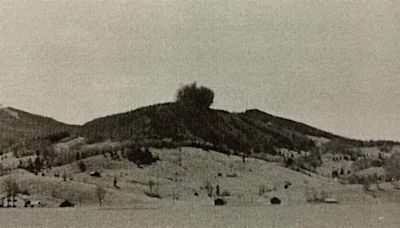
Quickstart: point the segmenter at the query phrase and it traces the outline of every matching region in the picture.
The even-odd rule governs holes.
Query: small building
[[[60,204],[59,207],[74,207],[74,204],[67,200],[63,200]]]
[[[95,177],[101,177],[101,176],[100,172],[96,171],[92,171],[91,173],[90,171],[90,176]]]
[[[0,196],[0,207],[4,207],[8,208],[12,207],[21,208],[29,206],[30,208],[30,202],[31,202],[28,197],[28,196],[20,194],[14,195],[16,196],[6,195],[5,194]]]
[[[273,197],[272,199],[271,197],[270,203],[273,205],[277,205],[281,204],[281,200],[279,198],[275,197]]]
[[[335,198],[331,197],[328,197],[324,199],[324,202],[330,204],[337,204],[338,202],[339,201]]]
[[[34,201],[30,201],[30,206],[33,207],[41,207],[42,206],[41,202],[37,200],[32,200]]]
[[[214,205],[217,206],[221,206],[226,205],[226,200],[221,198],[218,198],[214,200]]]

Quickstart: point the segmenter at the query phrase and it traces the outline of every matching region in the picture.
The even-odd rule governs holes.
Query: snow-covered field
[[[173,206],[154,209],[133,208],[119,209],[101,209],[89,208],[67,209],[0,209],[0,227],[85,227],[92,228],[107,227],[316,227],[320,228],[327,227],[400,227],[400,204],[388,204],[328,205],[324,204],[296,206],[261,206],[239,207],[209,207],[190,205],[181,206],[177,204]]]

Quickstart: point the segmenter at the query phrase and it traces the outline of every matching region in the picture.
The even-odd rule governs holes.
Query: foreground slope
[[[185,147],[174,149],[151,149],[153,155],[158,156],[159,160],[151,165],[140,167],[126,159],[108,154],[94,156],[78,161],[85,164],[86,170],[82,171],[77,162],[43,171],[36,176],[26,172],[20,175],[14,175],[21,186],[25,186],[31,195],[40,195],[44,197],[52,197],[68,199],[77,205],[97,205],[95,194],[95,186],[99,185],[105,188],[108,192],[104,203],[106,207],[135,207],[143,205],[164,206],[177,202],[185,204],[212,205],[218,186],[219,192],[227,201],[229,205],[269,205],[271,197],[279,197],[284,205],[291,205],[306,204],[310,201],[315,201],[314,197],[322,194],[337,198],[341,204],[375,203],[377,199],[365,193],[360,185],[343,185],[334,180],[317,175],[307,175],[282,167],[278,164],[252,158],[247,159],[245,163],[237,156],[218,153],[190,147]],[[88,175],[94,171],[100,172],[101,177],[95,177]],[[157,197],[148,194],[156,192]],[[212,197],[208,195],[211,187]],[[66,181],[61,177],[65,175]],[[113,185],[116,178],[117,184]]]

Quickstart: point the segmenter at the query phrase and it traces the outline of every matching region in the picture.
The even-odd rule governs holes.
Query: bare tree
[[[4,168],[2,164],[0,162],[0,176],[3,176],[4,174]]]
[[[19,188],[17,183],[16,182],[14,178],[10,177],[9,177],[3,181],[3,191],[8,195],[15,195],[19,192]]]
[[[19,192],[19,187],[14,178],[10,177],[9,177],[5,179],[2,184],[3,188],[3,190],[7,195],[7,197],[12,197],[11,203],[12,202],[14,202],[15,197]]]
[[[395,180],[400,180],[400,153],[393,153],[390,158],[385,161],[384,168],[386,172],[387,177],[392,178]]]
[[[149,190],[152,194],[153,192],[153,188],[156,184],[156,182],[152,180],[149,180],[148,182]]]
[[[99,202],[99,205],[101,208],[102,204],[102,203],[105,197],[107,192],[106,191],[104,188],[98,185],[95,190],[95,195]]]

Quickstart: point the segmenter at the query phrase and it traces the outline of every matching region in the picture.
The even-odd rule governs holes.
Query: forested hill
[[[66,131],[70,131],[77,128],[77,126],[68,125],[57,121],[53,119],[33,114],[13,108],[9,107],[5,108],[0,108],[0,148],[4,150],[14,145],[29,139],[56,132]]]
[[[258,110],[249,110],[242,113],[234,113],[206,108],[189,108],[178,103],[166,103],[142,108],[132,111],[96,119],[83,125],[82,134],[93,141],[102,141],[108,139],[119,141],[128,140],[133,140],[154,139],[161,140],[166,139],[178,142],[188,140],[203,142],[239,151],[269,152],[273,153],[274,148],[285,148],[297,150],[308,150],[314,146],[314,142],[311,138],[315,137],[329,139],[341,140],[344,142],[356,142],[356,141],[348,139],[290,120],[274,116]]]

